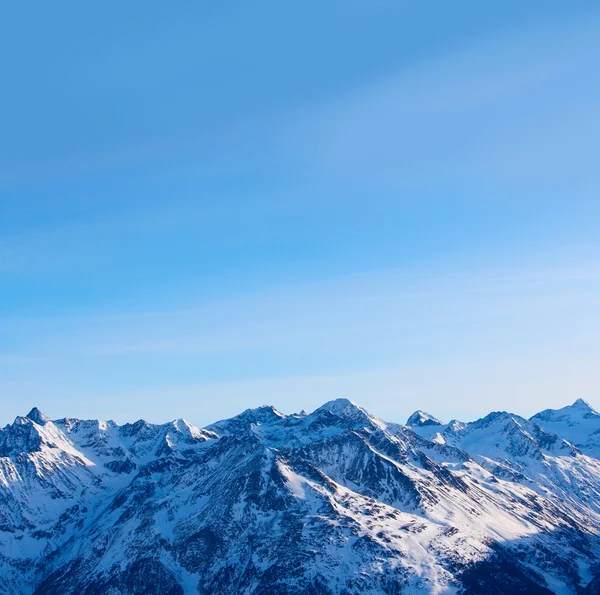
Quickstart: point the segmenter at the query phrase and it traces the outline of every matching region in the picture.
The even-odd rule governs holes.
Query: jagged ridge
[[[441,593],[533,592],[577,593],[589,583],[600,560],[600,463],[587,448],[598,413],[582,401],[556,412],[546,410],[529,420],[501,411],[467,424],[454,420],[447,425],[418,410],[404,426],[382,421],[348,399],[337,399],[310,413],[286,415],[267,405],[200,429],[182,419],[158,426],[141,420],[131,424],[65,418],[52,421],[35,408],[0,432],[0,593],[381,593],[418,592]],[[580,441],[556,432],[566,420],[570,432],[584,423]]]

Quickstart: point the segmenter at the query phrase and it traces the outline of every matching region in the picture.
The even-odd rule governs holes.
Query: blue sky
[[[595,2],[400,2],[351,0],[344,2],[134,2],[13,4],[4,8],[0,28],[3,92],[0,96],[0,394],[3,423],[37,405],[50,415],[160,421],[181,416],[201,425],[268,402],[287,412],[313,408],[329,398],[349,397],[386,419],[402,421],[417,407],[441,417],[473,418],[498,408],[526,415],[582,397],[599,406],[600,362],[600,139],[600,11]]]

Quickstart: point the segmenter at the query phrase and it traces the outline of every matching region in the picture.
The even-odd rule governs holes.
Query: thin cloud
[[[557,181],[570,180],[572,193],[588,192],[600,182],[593,157],[599,150],[597,129],[600,86],[590,71],[591,57],[600,51],[600,20],[594,15],[588,19],[502,32],[492,39],[481,39],[386,79],[373,83],[298,116],[298,130],[284,144],[306,150],[304,157],[308,167],[344,186],[363,182],[373,189],[387,186],[412,188],[416,185],[427,187],[464,182],[477,191],[477,185],[537,184],[547,188]]]

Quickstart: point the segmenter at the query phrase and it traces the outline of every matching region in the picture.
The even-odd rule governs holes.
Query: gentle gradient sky
[[[162,2],[57,2],[5,3],[0,20],[1,91],[0,98],[0,417],[3,424],[36,405],[50,415],[160,421],[184,416],[199,426],[267,402],[286,412],[313,408],[329,399],[348,396],[387,420],[403,421],[417,407],[444,418],[472,419],[497,408],[526,415],[582,397],[600,406],[600,10],[597,2],[539,0],[403,2],[399,0]]]

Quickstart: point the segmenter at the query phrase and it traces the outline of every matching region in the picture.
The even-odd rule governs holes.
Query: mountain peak
[[[417,410],[409,417],[406,423],[407,426],[432,426],[443,425],[443,422],[431,415],[421,410]]]
[[[277,420],[285,417],[286,416],[271,405],[263,405],[258,407],[247,409],[238,416],[236,417],[247,417],[258,422],[265,422]]]
[[[36,407],[33,407],[30,412],[26,416],[26,418],[34,422],[39,425],[44,425],[51,420]]]
[[[207,426],[203,429],[223,434],[227,434],[234,433],[238,431],[249,431],[252,426],[258,424],[263,425],[276,422],[287,417],[286,415],[277,410],[274,406],[268,405],[264,405],[254,408],[250,408],[231,418],[221,420]]]
[[[333,414],[338,414],[343,412],[349,409],[358,409],[362,411],[362,408],[352,401],[346,398],[338,398],[327,402],[316,410],[327,411]]]
[[[572,407],[576,407],[576,408],[588,411],[594,411],[590,403],[585,400],[581,398],[579,398],[573,403]]]
[[[376,418],[368,411],[354,402],[346,398],[339,398],[327,402],[312,413],[309,418],[314,416],[318,417],[324,413],[328,413],[341,420],[343,425],[349,424],[354,425],[359,424],[361,427],[367,425],[373,425],[382,429],[386,427],[386,423]]]

